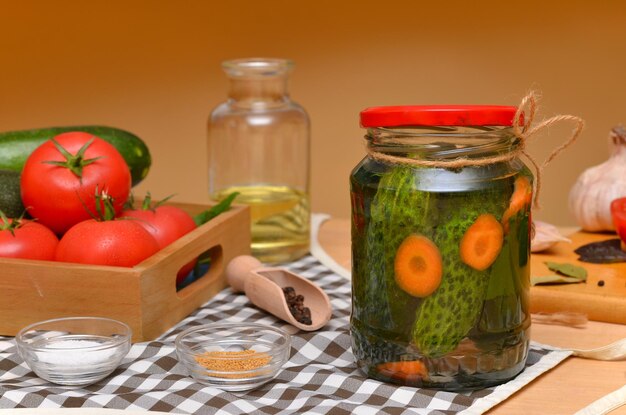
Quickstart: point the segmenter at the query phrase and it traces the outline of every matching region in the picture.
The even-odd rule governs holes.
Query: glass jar
[[[310,131],[308,115],[302,107],[290,100],[287,89],[288,76],[293,67],[292,61],[281,59],[250,58],[227,61],[222,65],[230,81],[228,100],[212,110],[208,124],[209,192],[213,200],[220,201],[233,192],[240,192],[235,201],[249,205],[251,212],[252,254],[264,262],[282,262],[294,260],[308,252],[310,227],[309,188],[309,167]]]
[[[353,169],[350,180],[352,207],[352,304],[351,326],[352,346],[357,364],[369,377],[396,384],[449,390],[477,389],[505,382],[523,370],[528,353],[530,318],[528,301],[532,184],[533,174],[519,158],[520,140],[513,132],[512,124],[517,108],[498,106],[410,106],[369,108],[361,112],[361,126],[367,128],[368,155]]]

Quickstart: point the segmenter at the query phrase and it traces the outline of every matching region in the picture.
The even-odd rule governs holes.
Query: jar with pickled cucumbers
[[[365,128],[368,154],[353,170],[350,179],[352,210],[352,303],[351,327],[352,346],[357,364],[369,377],[396,384],[446,390],[463,390],[483,388],[508,381],[523,370],[528,355],[530,319],[528,293],[533,174],[519,158],[522,141],[513,131],[517,108],[505,106],[404,106],[368,108],[360,113],[361,126]]]

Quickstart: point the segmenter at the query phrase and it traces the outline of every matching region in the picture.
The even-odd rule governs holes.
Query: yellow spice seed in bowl
[[[195,356],[194,358],[200,365],[209,370],[219,372],[231,372],[252,371],[263,367],[269,364],[271,357],[265,353],[248,349],[240,351],[209,351]],[[259,375],[261,373],[229,374],[220,374],[216,373],[211,375],[216,377],[235,378],[240,378],[251,377]]]

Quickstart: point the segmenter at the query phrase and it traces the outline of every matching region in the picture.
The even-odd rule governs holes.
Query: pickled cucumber
[[[413,341],[421,354],[427,357],[439,357],[453,351],[476,323],[481,313],[490,277],[491,267],[481,271],[472,268],[461,261],[459,243],[467,230],[481,214],[488,213],[500,219],[504,209],[503,203],[497,203],[498,198],[483,192],[474,192],[465,196],[463,207],[447,202],[446,194],[439,194],[436,210],[440,213],[440,220],[434,235],[434,242],[439,247],[443,261],[443,278],[440,286],[432,295],[426,298],[416,312],[415,322],[412,332]]]
[[[366,249],[371,273],[370,280],[373,285],[369,287],[368,295],[370,298],[368,307],[375,306],[380,327],[385,328],[405,339],[409,337],[416,309],[422,300],[412,296],[399,288],[395,281],[394,270],[394,260],[396,251],[404,239],[410,234],[419,233],[427,236],[432,234],[437,210],[430,206],[432,195],[428,192],[418,190],[420,184],[416,182],[415,168],[397,165],[381,177],[377,192],[371,204],[370,221],[366,238]]]

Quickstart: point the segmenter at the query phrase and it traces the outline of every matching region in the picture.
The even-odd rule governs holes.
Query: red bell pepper
[[[610,207],[613,223],[616,231],[621,240],[621,246],[622,250],[626,251],[626,197],[622,197],[616,199],[612,201]]]

